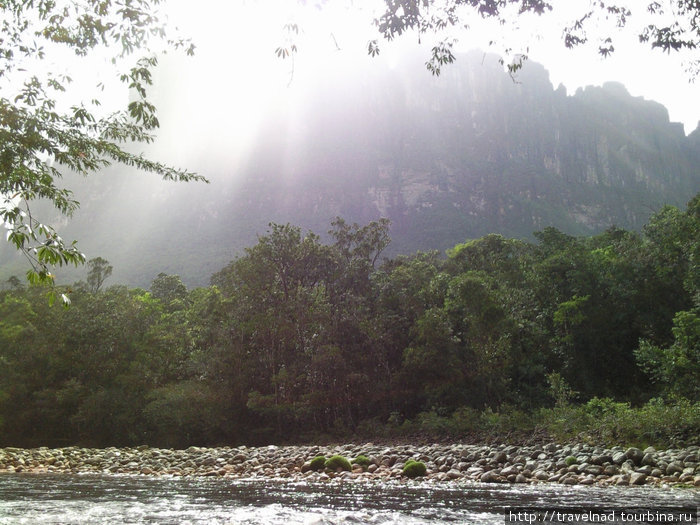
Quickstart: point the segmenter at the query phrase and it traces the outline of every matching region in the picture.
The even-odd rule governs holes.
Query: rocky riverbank
[[[408,445],[386,446],[368,443],[333,446],[289,446],[200,448],[192,447],[185,450],[160,449],[147,447],[94,449],[73,447],[54,449],[45,448],[27,449],[10,448],[0,449],[0,472],[22,472],[93,473],[254,478],[258,477],[307,479],[315,481],[329,480],[333,478],[384,481],[403,479],[402,467],[408,459],[424,462],[428,470],[424,480],[439,482],[548,483],[591,485],[679,485],[700,487],[700,447],[664,450],[613,447],[603,448],[579,444],[569,445],[550,444],[526,446],[488,445]],[[362,454],[370,460],[368,466],[353,465],[352,471],[310,471],[310,460],[319,454],[328,457],[337,454],[352,460]]]

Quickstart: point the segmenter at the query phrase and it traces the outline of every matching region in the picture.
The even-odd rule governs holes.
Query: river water
[[[43,474],[0,474],[0,524],[285,524],[413,524],[440,523],[503,524],[508,513],[523,507],[543,509],[556,507],[579,508],[595,507],[611,513],[615,508],[660,509],[666,507],[692,509],[694,520],[700,501],[700,492],[693,489],[625,488],[545,485],[495,485],[476,483],[446,486],[419,482],[374,484],[351,482],[332,482],[320,483],[198,478],[173,478],[134,476]]]

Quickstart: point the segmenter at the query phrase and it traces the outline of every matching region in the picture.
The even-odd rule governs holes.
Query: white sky
[[[334,53],[366,55],[366,42],[372,36],[370,0],[325,3],[322,9],[314,8],[320,0],[307,0],[306,7],[300,9],[298,0],[198,0],[170,0],[168,11],[171,20],[186,34],[191,35],[198,46],[196,61],[198,70],[202,74],[226,64],[230,67],[231,81],[241,93],[251,101],[271,94],[263,86],[278,82],[288,83],[292,60],[273,60],[275,47],[285,42],[285,34],[281,27],[288,21],[298,21],[303,33],[296,38],[300,48],[294,63],[294,83],[302,83],[316,75],[324,75],[318,64],[327,63],[328,57]],[[488,42],[502,32],[501,38],[512,38],[511,44],[515,49],[528,47],[530,59],[545,65],[555,89],[562,82],[571,94],[579,87],[613,81],[622,82],[631,94],[662,103],[669,111],[671,121],[684,123],[687,134],[692,132],[700,120],[700,100],[697,83],[690,83],[681,56],[674,54],[668,55],[638,43],[635,29],[645,23],[643,12],[630,19],[630,28],[620,31],[603,20],[594,21],[594,25],[616,37],[616,52],[607,59],[600,58],[594,45],[572,50],[565,49],[561,36],[563,25],[589,4],[589,0],[565,0],[566,11],[558,19],[550,14],[544,17],[513,17],[517,26],[508,26],[502,29],[470,19],[470,30],[459,35],[459,49],[481,48],[489,51]],[[418,38],[414,35],[405,35],[396,46],[413,45]],[[384,59],[392,53],[392,45],[380,42]],[[637,10],[647,3],[642,0],[629,1]],[[426,61],[431,47],[423,44]],[[254,102],[248,108],[252,115],[256,111]]]
[[[330,65],[350,63],[357,67],[371,67],[373,60],[366,53],[367,40],[378,37],[371,24],[375,14],[370,6],[382,6],[383,0],[306,0],[306,7],[301,0],[167,0],[164,7],[173,26],[178,26],[183,35],[191,36],[197,46],[196,57],[168,59],[179,70],[173,81],[180,85],[173,91],[198,93],[203,111],[227,98],[246,101],[235,106],[235,123],[228,119],[225,125],[236,128],[241,149],[252,139],[250,131],[273,100],[287,105],[306,84],[323,77]],[[527,50],[531,60],[544,64],[555,89],[562,82],[571,95],[580,87],[614,81],[622,82],[631,94],[660,102],[668,109],[671,121],[684,123],[686,133],[692,132],[700,120],[699,83],[690,83],[682,55],[675,53],[668,55],[637,42],[637,30],[647,22],[643,9],[630,19],[629,27],[621,32],[604,20],[595,20],[592,27],[600,27],[603,33],[615,36],[616,52],[606,60],[599,56],[594,45],[571,50],[565,48],[561,39],[562,28],[587,7],[592,0],[553,0],[563,10],[544,16],[513,16],[513,24],[501,28],[472,17],[468,18],[469,30],[460,32],[458,50],[478,48],[499,53],[501,47],[488,48],[489,40],[506,41],[516,50]],[[123,86],[114,79],[112,66],[93,53],[83,60],[82,69],[74,72],[65,52],[54,57],[74,79],[68,98],[88,101],[95,96],[105,102],[105,111],[121,106],[126,98]],[[277,59],[274,52],[278,46],[287,44],[282,26],[289,21],[298,22],[302,33],[294,37],[300,48],[294,61]],[[396,50],[416,47],[417,35],[409,34],[390,44],[380,40],[382,61],[390,61]],[[109,85],[107,93],[94,92],[97,79]],[[420,49],[427,61],[431,46],[424,40]],[[638,10],[649,0],[626,0]],[[56,63],[39,65],[56,71]],[[109,100],[116,97],[119,103],[110,108]],[[321,9],[314,7],[318,3],[325,4]],[[30,65],[27,74],[36,70]]]
[[[558,24],[543,25],[542,19],[533,16],[531,34],[530,58],[543,64],[548,69],[554,87],[563,82],[571,94],[576,88],[588,85],[600,85],[607,81],[615,81],[623,83],[631,94],[662,103],[668,109],[671,121],[684,123],[687,134],[692,132],[700,120],[700,80],[693,83],[687,69],[690,58],[700,58],[697,52],[693,55],[687,52],[666,54],[657,49],[651,49],[649,44],[640,44],[637,37],[642,27],[651,22],[643,8],[648,2],[644,0],[626,1],[627,5],[632,7],[633,15],[629,20],[627,28],[619,30],[609,21],[597,20],[593,27],[600,26],[601,34],[614,37],[615,52],[607,58],[601,57],[596,51],[596,39],[591,35],[592,45],[571,50],[566,49],[561,38],[561,29],[570,20],[578,4],[584,10],[589,0],[567,0],[571,13],[562,12]]]

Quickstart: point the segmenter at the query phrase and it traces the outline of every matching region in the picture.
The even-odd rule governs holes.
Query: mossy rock
[[[371,463],[370,459],[364,455],[360,455],[351,461],[352,464],[361,466],[365,470]]]
[[[324,469],[327,459],[323,456],[317,456],[311,460],[310,465],[310,469],[314,471],[319,471]]]
[[[351,465],[349,461],[345,457],[338,455],[334,455],[327,459],[325,463],[325,468],[333,471],[337,471],[338,469],[346,471],[351,471]]]
[[[404,465],[402,472],[404,476],[411,478],[420,477],[425,476],[427,471],[425,464],[421,462],[413,460],[408,460]]]
[[[576,457],[572,456],[568,456],[564,460],[567,466],[572,466],[570,465],[578,464],[578,460]]]

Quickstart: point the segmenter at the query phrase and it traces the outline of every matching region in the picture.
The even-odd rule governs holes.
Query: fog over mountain
[[[533,232],[551,225],[570,234],[592,234],[613,225],[636,230],[664,204],[683,206],[700,188],[700,127],[687,137],[681,124],[671,122],[663,105],[629,95],[624,86],[612,83],[568,93],[563,87],[555,88],[542,65],[528,61],[514,82],[495,57],[475,52],[461,56],[436,79],[426,72],[422,58],[404,58],[392,68],[379,60],[370,70],[349,67],[330,69],[324,79],[302,89],[284,88],[262,106],[239,99],[226,101],[229,86],[223,78],[202,79],[209,87],[195,99],[184,90],[172,63],[165,63],[155,89],[163,127],[149,155],[195,170],[212,180],[210,185],[169,183],[114,167],[87,179],[66,178],[66,186],[74,189],[82,208],[59,229],[65,239],[77,238],[88,258],[102,256],[115,266],[110,282],[146,286],[160,272],[179,274],[188,285],[207,285],[210,276],[266,232],[268,222],[292,223],[322,234],[336,215],[360,224],[386,216],[392,221],[392,243],[387,255],[445,248],[493,232],[530,240]],[[7,244],[0,246],[0,279],[23,274],[24,263]],[[85,268],[58,274],[62,282],[84,278]],[[207,100],[222,100],[216,110]],[[205,111],[207,127],[198,126]]]

